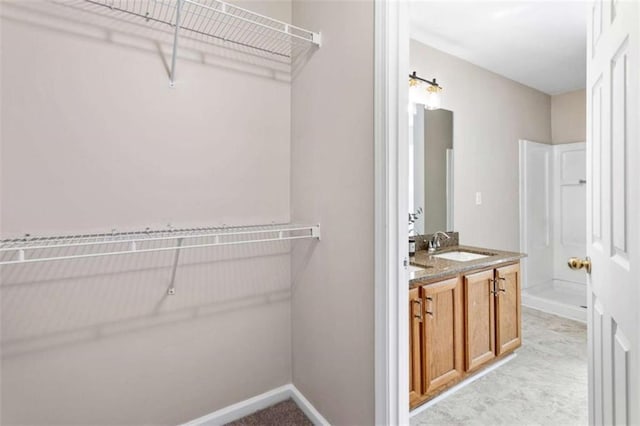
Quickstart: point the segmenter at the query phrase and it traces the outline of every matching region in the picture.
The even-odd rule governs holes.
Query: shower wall
[[[554,224],[553,241],[553,274],[554,278],[586,285],[586,276],[583,270],[572,270],[567,267],[567,259],[575,256],[586,257],[586,151],[585,142],[553,146],[553,176],[552,180],[553,212],[552,220]]]
[[[553,225],[551,218],[552,214],[552,199],[551,192],[552,164],[553,158],[551,145],[520,140],[520,250],[529,256],[522,261],[523,283],[523,289],[550,281],[553,276],[553,247],[552,243]]]
[[[574,256],[586,256],[586,168],[585,143],[579,143],[552,145],[527,141],[520,141],[520,205],[521,227],[521,250],[529,255],[523,266],[523,288],[529,288],[559,280],[585,285],[586,279],[583,272],[570,270],[566,264],[567,258]]]

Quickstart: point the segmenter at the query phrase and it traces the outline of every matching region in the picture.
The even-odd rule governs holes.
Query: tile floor
[[[518,356],[513,360],[474,382],[442,401],[411,418],[411,425],[539,425],[552,426],[587,425],[587,366],[586,325],[581,323],[523,307],[523,346],[517,351]]]

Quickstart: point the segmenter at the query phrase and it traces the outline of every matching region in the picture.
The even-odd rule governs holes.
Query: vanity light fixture
[[[441,104],[441,97],[440,92],[444,89],[437,83],[435,78],[431,81],[418,77],[415,71],[409,75],[409,96],[411,104],[420,104],[424,105],[425,109],[432,110],[439,109]]]

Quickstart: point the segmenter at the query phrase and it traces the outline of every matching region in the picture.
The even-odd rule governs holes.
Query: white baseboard
[[[293,384],[290,384],[291,396],[293,400],[298,406],[312,422],[315,426],[329,426],[329,423],[315,408]]]
[[[459,390],[467,386],[473,382],[493,371],[515,358],[518,354],[513,353],[505,357],[486,368],[455,385],[441,394],[416,408],[410,412],[409,416],[413,417],[455,393]]]
[[[521,305],[544,312],[583,323],[587,323],[587,310],[579,307],[566,304],[552,300],[531,295],[525,291],[521,295]]]
[[[287,384],[240,402],[218,410],[214,412],[191,421],[184,424],[181,426],[220,426],[239,419],[273,405],[291,398],[305,414],[314,425],[323,426],[328,426],[329,424],[326,420],[300,392],[293,384]]]

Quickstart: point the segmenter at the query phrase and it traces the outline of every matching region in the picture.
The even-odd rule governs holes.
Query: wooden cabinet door
[[[409,374],[410,406],[413,407],[423,394],[422,387],[422,355],[421,351],[422,347],[423,321],[423,317],[422,300],[420,294],[420,287],[409,290]]]
[[[496,269],[496,285],[497,289],[496,302],[496,334],[497,356],[509,351],[521,346],[521,318],[520,271],[519,264],[515,264]]]
[[[463,320],[461,287],[459,278],[453,278],[440,282],[422,286],[423,321],[423,393],[428,393],[460,377],[463,373]]]
[[[496,356],[495,345],[495,334],[496,324],[495,319],[494,270],[489,270],[468,275],[464,277],[464,299],[465,321],[465,371],[471,371],[482,365]]]

